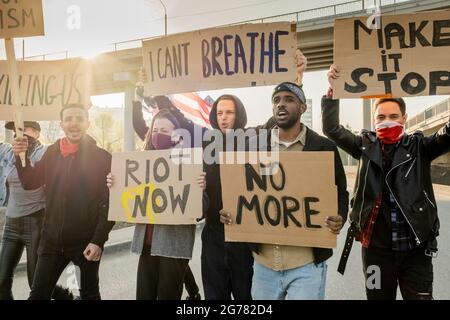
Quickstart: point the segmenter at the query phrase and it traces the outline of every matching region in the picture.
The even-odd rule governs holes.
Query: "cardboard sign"
[[[269,85],[273,85],[285,81],[293,81],[296,76],[296,68],[294,59],[296,46],[296,24],[284,22],[280,23],[246,24],[235,26],[207,29],[148,40],[143,43],[143,59],[147,78],[146,87],[147,92],[154,95],[201,91],[217,89]]]
[[[71,103],[80,103],[89,108],[90,102],[90,97],[89,92],[91,76],[89,61],[81,59],[67,59],[69,60],[47,61],[17,61],[19,76],[19,83],[23,108],[23,120],[45,121],[55,120],[59,120],[59,112],[62,107]],[[0,120],[13,120],[13,113],[11,91],[11,86],[8,73],[7,61],[0,61]]]
[[[402,97],[406,96],[437,95],[450,94],[450,10],[436,11],[397,15],[380,15],[379,20],[363,17],[335,20],[334,31],[334,63],[340,68],[341,76],[333,85],[334,98],[371,98],[383,96]]]
[[[43,17],[42,0],[0,0],[0,39],[7,39],[16,37],[26,37],[44,35],[44,24]]]
[[[112,158],[112,173],[114,177],[114,183],[110,191],[110,205],[108,219],[112,221],[123,221],[131,223],[179,225],[184,224],[196,224],[196,219],[202,217],[202,197],[203,191],[196,182],[202,171],[202,148],[196,149],[179,149],[115,153]],[[192,156],[201,160],[195,165]]]
[[[230,225],[225,225],[225,237],[226,241],[262,243],[297,246],[331,248],[336,247],[336,235],[332,234],[324,225],[325,216],[337,215],[338,209],[334,170],[334,152],[279,152],[279,163],[275,175],[264,174],[268,168],[276,168],[277,162],[267,162],[261,157],[253,164],[232,164],[220,165],[221,176],[223,208],[231,213],[234,223]],[[248,153],[250,158],[254,157]]]

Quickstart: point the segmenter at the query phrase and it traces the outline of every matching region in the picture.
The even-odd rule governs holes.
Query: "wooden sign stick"
[[[14,42],[12,38],[10,39],[5,39],[6,57],[7,55],[9,77],[11,89],[12,102],[14,113],[14,124],[16,131],[16,136],[23,139],[24,125],[22,113],[23,110],[20,92],[19,83],[19,75],[16,60],[14,46]],[[27,166],[26,165],[26,154],[21,152],[20,157],[23,167]]]

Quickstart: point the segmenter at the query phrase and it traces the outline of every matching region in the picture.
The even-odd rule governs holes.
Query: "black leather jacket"
[[[384,176],[383,171],[381,147],[375,133],[363,130],[359,136],[354,134],[339,124],[339,100],[333,100],[323,96],[322,101],[322,112],[323,130],[326,136],[335,141],[337,145],[355,158],[359,160],[358,169],[351,206],[350,221],[358,232],[364,227],[377,196],[382,193],[383,184],[386,183],[412,230],[417,244],[434,241],[439,232],[439,222],[430,173],[431,161],[444,154],[450,150],[450,123],[446,124],[440,131],[430,136],[425,136],[420,132],[403,136],[398,146],[393,159],[391,169]]]

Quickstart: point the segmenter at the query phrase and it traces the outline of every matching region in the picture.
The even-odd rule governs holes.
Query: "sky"
[[[81,56],[92,57],[99,53],[112,50],[112,43],[155,36],[164,35],[164,8],[159,0],[43,0],[45,25],[45,36],[29,38],[25,39],[25,57],[69,50],[69,57]],[[165,5],[168,18],[168,34],[177,33],[280,14],[283,14],[346,2],[349,0],[326,1],[322,0],[309,1],[298,0],[161,0]],[[273,87],[259,87],[255,88],[231,89],[201,93],[216,98],[223,93],[232,93],[240,97],[248,111],[249,125],[256,125],[264,122],[271,114],[270,98]],[[321,133],[320,116],[320,99],[328,87],[325,70],[318,72],[306,72],[304,79],[304,88],[306,96],[313,99],[313,128]],[[341,122],[359,130],[362,126],[362,100],[342,100]],[[428,107],[446,98],[445,96],[409,98],[407,102],[410,117]],[[123,105],[123,93],[92,98],[94,105],[119,107]],[[22,40],[16,39],[16,56],[22,57]],[[49,55],[49,59],[62,58],[63,54]],[[0,46],[0,58],[4,58],[3,42]],[[72,18],[79,13],[79,26]],[[366,1],[366,6],[374,1]]]

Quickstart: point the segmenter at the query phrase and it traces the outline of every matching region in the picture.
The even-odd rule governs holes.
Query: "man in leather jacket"
[[[354,134],[339,124],[339,100],[332,100],[332,88],[322,99],[322,117],[324,133],[340,147],[359,161],[353,197],[351,201],[350,226],[338,271],[343,274],[354,237],[362,244],[363,269],[366,279],[366,293],[368,299],[395,299],[398,285],[404,299],[432,299],[433,270],[431,258],[437,254],[437,238],[439,230],[439,222],[430,173],[431,162],[450,150],[450,123],[446,124],[440,131],[430,136],[425,136],[420,132],[409,134],[404,133],[404,125],[407,118],[405,102],[400,98],[385,98],[374,100],[374,124],[377,132],[364,131],[359,135]],[[330,84],[340,76],[337,66],[331,66],[327,76]]]

